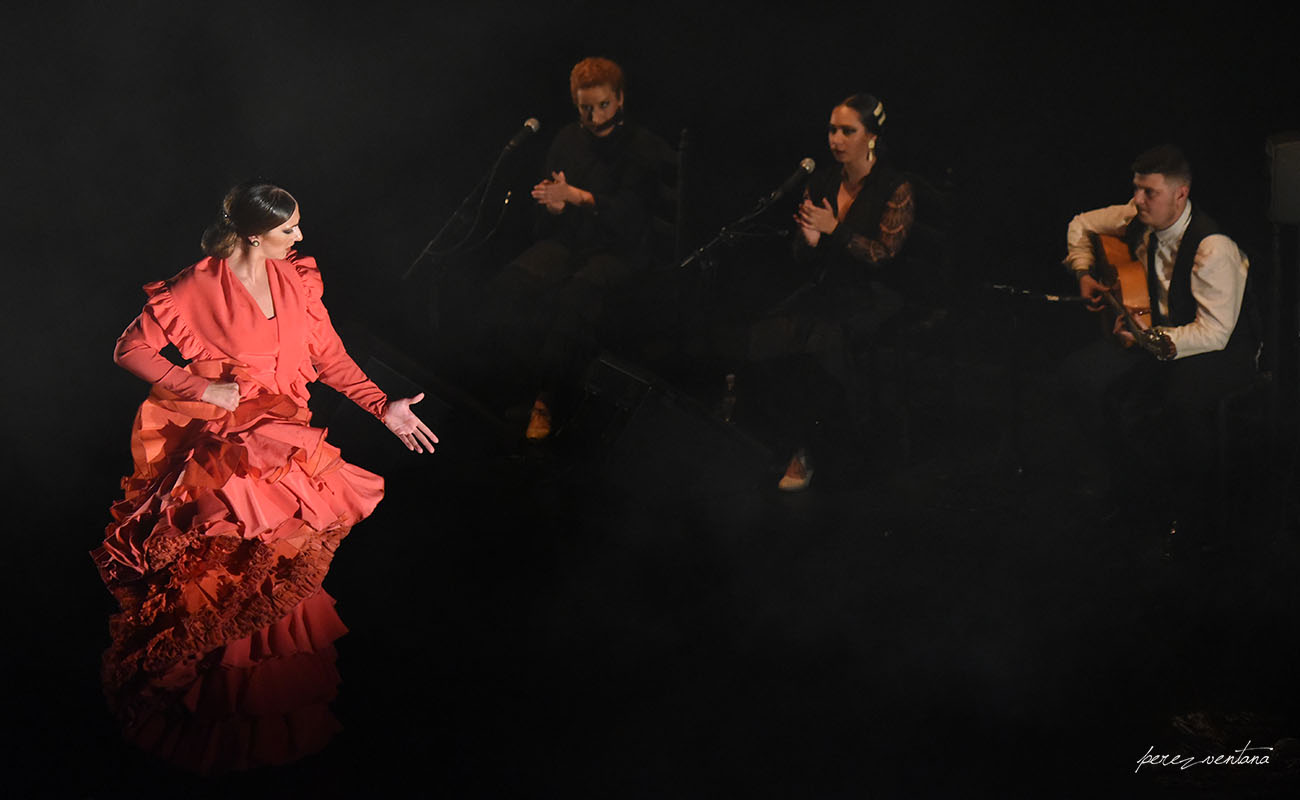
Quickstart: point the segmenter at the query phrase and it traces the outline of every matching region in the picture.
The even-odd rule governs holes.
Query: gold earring
[[[255,247],[260,246],[260,242],[257,240],[250,240],[250,242],[251,246]]]

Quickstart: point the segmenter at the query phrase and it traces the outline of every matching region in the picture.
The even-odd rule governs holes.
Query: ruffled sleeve
[[[308,323],[310,327],[308,338],[308,350],[319,380],[344,395],[357,405],[382,420],[389,398],[365,374],[348,353],[333,326],[327,310],[322,301],[323,282],[314,257],[294,258],[293,263],[306,290]]]
[[[192,359],[201,354],[203,349],[199,340],[189,329],[180,313],[168,284],[163,281],[155,281],[143,287],[149,298],[140,315],[125,329],[116,342],[114,357],[116,363],[149,383],[158,385],[188,400],[200,400],[211,381],[193,374],[169,361],[160,352],[169,344],[174,345],[185,359]]]

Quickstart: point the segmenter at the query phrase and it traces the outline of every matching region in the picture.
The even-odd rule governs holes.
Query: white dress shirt
[[[1185,326],[1162,326],[1176,347],[1176,359],[1224,349],[1237,322],[1243,300],[1249,263],[1245,256],[1231,239],[1221,233],[1204,237],[1196,251],[1191,272],[1191,293],[1197,305],[1196,317]],[[1094,255],[1088,233],[1122,237],[1137,214],[1135,203],[1131,201],[1125,205],[1109,206],[1075,215],[1067,229],[1067,255],[1064,263],[1077,275],[1088,272],[1093,265]],[[1191,205],[1189,201],[1179,219],[1166,229],[1157,231],[1156,275],[1158,286],[1149,288],[1152,300],[1167,319],[1169,312],[1168,295],[1178,249],[1191,217]],[[1138,262],[1146,264],[1150,226],[1144,226],[1143,235],[1136,251]]]

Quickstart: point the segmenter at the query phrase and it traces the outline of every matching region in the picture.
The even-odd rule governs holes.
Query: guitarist
[[[1208,482],[1216,455],[1212,414],[1220,397],[1247,383],[1254,374],[1259,338],[1258,315],[1247,289],[1249,263],[1245,255],[1190,198],[1191,168],[1179,148],[1166,144],[1144,152],[1133,162],[1133,196],[1129,203],[1087,211],[1074,217],[1067,228],[1067,264],[1094,311],[1110,304],[1105,295],[1111,289],[1096,278],[1094,236],[1120,237],[1137,263],[1144,266],[1150,303],[1150,317],[1135,317],[1139,325],[1151,327],[1143,347],[1134,346],[1135,337],[1118,318],[1114,335],[1072,354],[1063,366],[1066,381],[1094,421],[1103,423],[1104,442],[1122,442],[1129,456],[1110,460],[1113,499],[1123,511],[1159,506],[1161,525],[1177,518],[1182,529],[1206,533],[1198,521],[1211,517],[1202,500],[1215,494]],[[1153,477],[1165,486],[1152,487]]]

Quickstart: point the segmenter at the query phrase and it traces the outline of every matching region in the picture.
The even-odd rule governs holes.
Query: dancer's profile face
[[[596,86],[580,88],[575,92],[575,102],[582,125],[595,135],[599,137],[607,136],[614,128],[610,123],[623,105],[623,96],[606,83]]]
[[[295,244],[303,239],[303,235],[300,225],[300,210],[296,205],[293,212],[286,221],[267,231],[259,237],[263,257],[274,259],[285,259]]]

